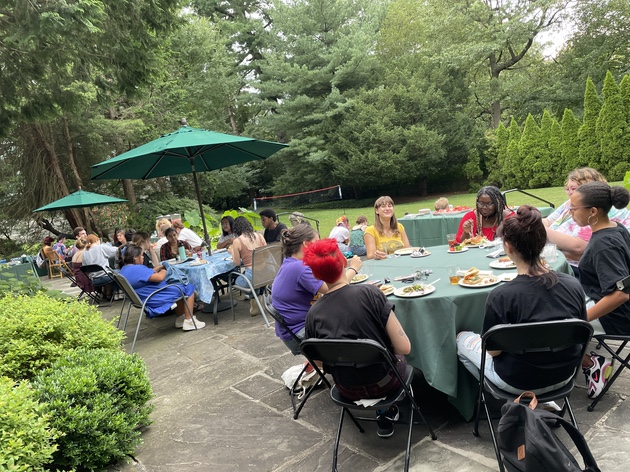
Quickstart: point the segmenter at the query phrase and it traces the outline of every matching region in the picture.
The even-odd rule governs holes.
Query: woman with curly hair
[[[513,211],[507,208],[506,200],[499,189],[493,186],[485,186],[478,191],[476,201],[476,208],[464,215],[460,222],[456,238],[457,242],[461,242],[474,236],[480,235],[491,241],[495,239],[496,233],[498,228],[505,219],[513,215]]]
[[[382,196],[376,200],[374,207],[375,218],[374,219],[374,225],[367,227],[364,237],[367,259],[386,259],[388,255],[399,249],[406,247],[411,247],[403,225],[398,222],[394,213],[394,203],[390,196]]]

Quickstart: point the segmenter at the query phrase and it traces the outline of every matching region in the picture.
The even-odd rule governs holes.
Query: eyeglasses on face
[[[565,192],[569,194],[571,194],[576,191],[578,187],[576,185],[575,187],[571,186],[565,186],[564,189]]]
[[[477,201],[476,203],[477,207],[485,208],[489,208],[494,206],[495,204],[492,202],[483,202]]]

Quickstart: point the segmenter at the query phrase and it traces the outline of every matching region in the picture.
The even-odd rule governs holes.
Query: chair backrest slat
[[[281,243],[274,243],[254,249],[252,259],[252,284],[255,289],[263,287],[271,284],[275,278],[279,270],[283,260],[283,255]]]
[[[140,308],[143,306],[143,302],[135,290],[131,285],[127,279],[121,274],[113,271],[110,275],[113,277],[119,287],[125,294],[125,295],[135,308]]]
[[[357,340],[339,339],[308,339],[302,342],[300,348],[306,357],[310,359],[322,361],[324,365],[339,367],[351,367],[362,368],[370,365],[386,363],[392,365],[392,357],[388,350],[374,340],[364,339]]]

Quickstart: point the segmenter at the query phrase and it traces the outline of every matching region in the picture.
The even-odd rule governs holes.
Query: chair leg
[[[144,317],[144,315],[143,310],[140,310],[138,322],[136,330],[134,336],[130,352],[130,354],[133,354],[137,338],[140,328],[141,322]]]
[[[344,416],[346,411],[350,414],[346,407],[342,407],[341,410],[338,428],[334,446],[333,453],[332,472],[338,472],[337,465],[338,451],[340,440],[341,433],[343,425]],[[360,432],[363,433],[364,429],[357,423],[359,427]],[[354,421],[356,422],[356,418]]]
[[[405,457],[405,469],[404,467],[405,472],[408,472],[409,468],[410,458],[410,453],[412,438],[412,433],[414,421],[413,422],[414,416],[414,411],[415,409],[413,405],[414,402],[411,401],[410,415],[409,422],[409,426],[407,442]]]
[[[420,419],[424,422],[428,429],[432,440],[436,440],[437,437],[433,429],[430,424],[426,419],[424,415],[415,401],[413,394],[413,390],[410,384],[409,386],[409,400],[411,405],[411,409],[416,411],[420,417]]]
[[[492,423],[490,412],[487,403],[484,398],[483,404],[487,419],[491,437],[500,472],[504,472],[504,468],[502,459],[497,440]]]
[[[259,308],[260,312],[264,319],[267,328],[270,328],[270,324],[267,317],[264,309],[260,302],[257,294],[256,294],[254,290],[253,293],[254,299]]]

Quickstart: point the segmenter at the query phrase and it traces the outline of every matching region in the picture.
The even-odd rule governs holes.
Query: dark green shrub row
[[[149,415],[153,408],[148,402],[153,396],[144,362],[139,357],[119,351],[103,349],[81,349],[62,358],[34,378],[33,387],[50,416],[51,426],[63,434],[57,441],[58,449],[54,454],[53,466],[65,470],[69,468],[96,470],[132,454],[140,441],[140,428],[150,423]]]
[[[68,352],[78,348],[95,348],[119,349],[123,337],[123,333],[101,318],[100,312],[94,307],[86,303],[68,302],[51,298],[43,294],[38,294],[33,297],[9,295],[0,300],[0,374],[16,380],[29,379],[43,369],[49,366]]]
[[[49,416],[45,413],[46,407],[38,403],[36,395],[27,383],[15,384],[13,380],[6,377],[0,377],[0,470],[16,472],[27,471],[43,471],[45,465],[51,461],[52,455],[57,448],[54,441],[58,438],[59,434],[49,426]]]

